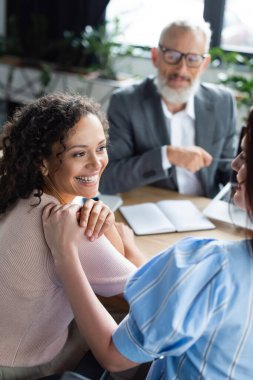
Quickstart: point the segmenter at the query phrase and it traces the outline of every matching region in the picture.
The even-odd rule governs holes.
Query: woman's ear
[[[41,172],[43,176],[47,176],[48,174],[48,170],[47,165],[44,159],[41,166]]]

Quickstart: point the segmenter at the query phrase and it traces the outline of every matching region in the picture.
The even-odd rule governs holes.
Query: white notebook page
[[[175,231],[175,228],[167,218],[162,211],[160,211],[156,204],[147,202],[147,203],[140,204],[128,206],[124,206],[120,207],[120,210],[127,221],[137,235],[167,232],[171,232]]]
[[[212,229],[216,226],[208,220],[202,213],[192,202],[187,200],[177,201],[170,200],[166,200],[157,202],[157,206],[161,208],[166,216],[170,219],[172,223],[175,227],[177,231],[189,231],[207,229]]]

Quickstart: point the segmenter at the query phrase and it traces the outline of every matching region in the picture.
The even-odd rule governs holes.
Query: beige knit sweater
[[[57,202],[52,196],[43,195],[41,204],[33,209],[30,205],[36,203],[34,196],[27,200],[21,200],[5,215],[0,217],[0,240],[1,244],[0,263],[0,366],[33,366],[49,361],[60,351],[64,344],[67,336],[67,328],[73,316],[70,306],[61,283],[56,274],[52,257],[43,235],[41,216],[43,207],[51,201]],[[106,238],[102,237],[92,243],[84,237],[79,250],[80,259],[90,282],[95,292],[100,295],[109,296],[122,293],[127,277],[136,269],[131,263],[118,253]]]

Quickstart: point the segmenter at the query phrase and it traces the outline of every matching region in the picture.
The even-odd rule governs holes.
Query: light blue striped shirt
[[[173,380],[219,380],[223,379],[236,380],[253,380],[253,265],[251,249],[249,241],[221,242],[211,239],[186,238],[155,257],[141,268],[129,279],[125,291],[125,297],[130,305],[130,312],[113,335],[113,340],[116,347],[124,356],[133,361],[140,362],[154,361],[147,379],[158,380],[162,379]]]

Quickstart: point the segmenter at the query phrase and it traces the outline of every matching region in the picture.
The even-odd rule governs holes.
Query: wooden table
[[[211,230],[169,233],[140,236],[136,236],[136,243],[145,255],[150,258],[155,254],[164,249],[169,245],[182,238],[188,236],[210,237],[225,240],[240,240],[245,238],[245,230],[228,223],[212,220],[216,227],[216,229]],[[172,191],[149,186],[146,186],[129,192],[120,194],[122,197],[125,205],[147,202],[155,202],[167,199],[189,199],[202,211],[210,201],[210,199],[196,196],[184,196]],[[116,221],[126,222],[120,212],[121,211],[116,211]],[[182,214],[183,216],[183,209]]]

